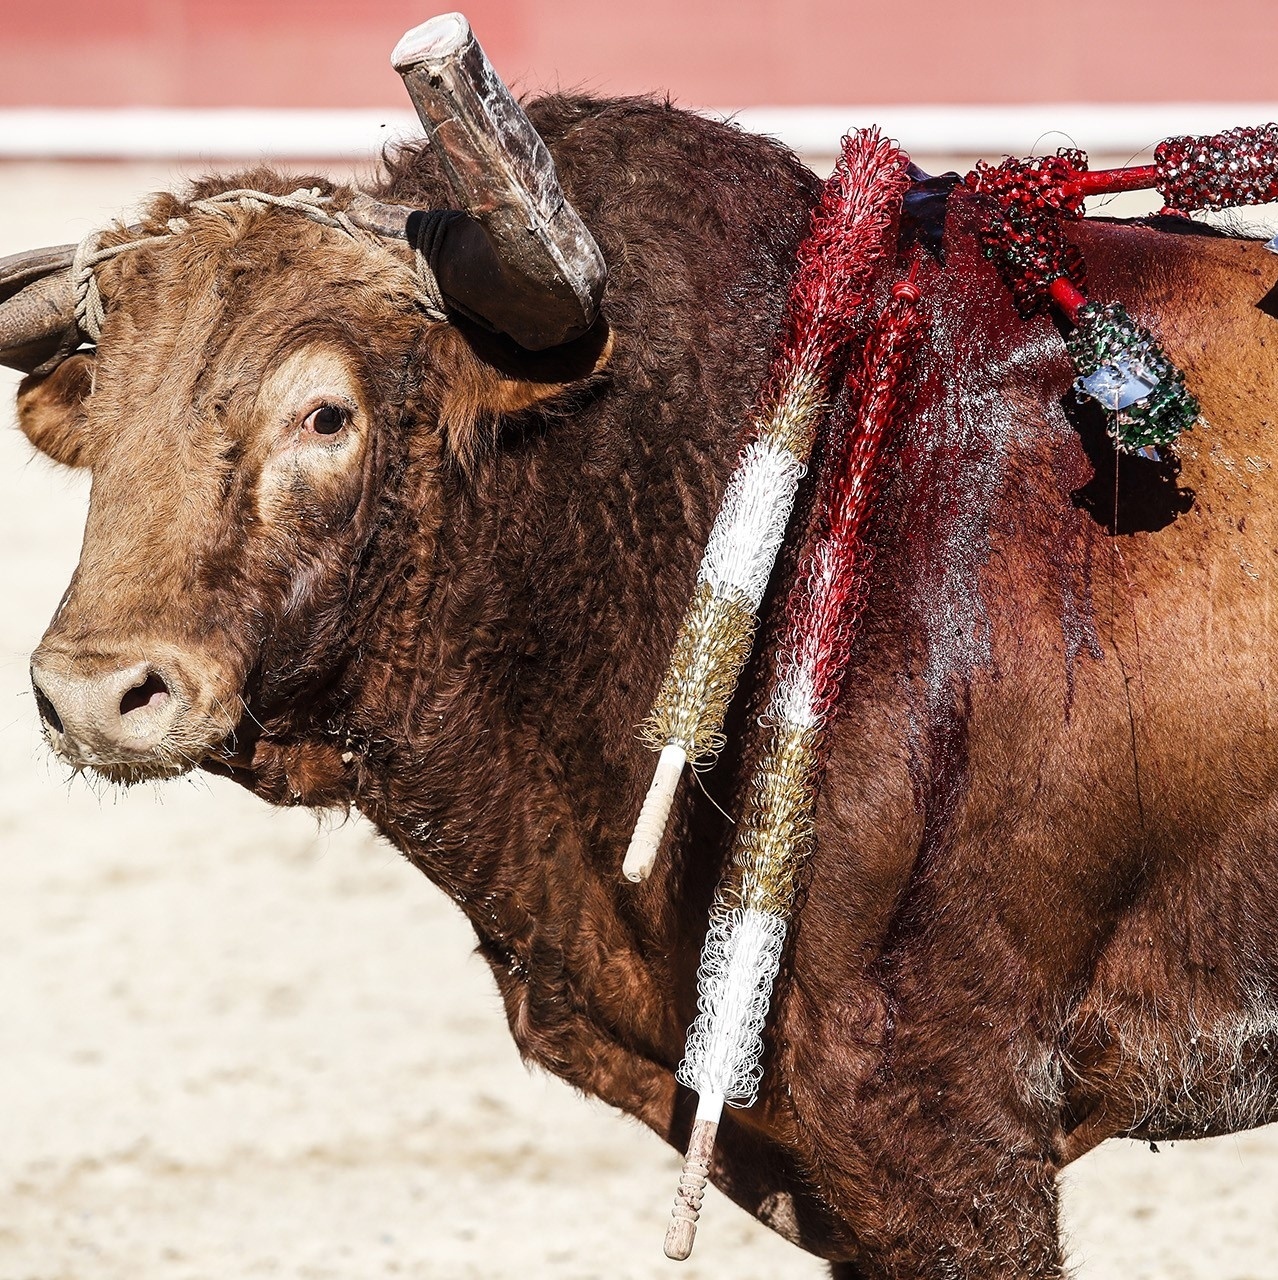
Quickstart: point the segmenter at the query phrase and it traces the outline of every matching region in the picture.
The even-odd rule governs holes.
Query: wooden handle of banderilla
[[[434,146],[458,204],[481,224],[497,249],[497,257],[514,281],[536,282],[526,315],[506,317],[500,328],[527,349],[540,350],[575,339],[588,330],[597,317],[607,273],[601,251],[564,195],[548,148],[487,59],[463,14],[440,15],[404,34],[392,54],[392,64],[401,75],[419,117]]]
[[[709,1172],[719,1121],[698,1118],[694,1123],[664,1244],[665,1255],[672,1260],[686,1260],[692,1251]]]
[[[653,780],[640,811],[623,864],[623,874],[630,882],[641,882],[647,878],[653,866],[668,823],[669,816],[687,756],[681,747],[667,745],[661,752]]]

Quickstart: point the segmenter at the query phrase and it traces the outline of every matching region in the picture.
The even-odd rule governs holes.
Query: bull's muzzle
[[[49,742],[61,757],[74,766],[93,768],[112,776],[122,773],[164,773],[180,771],[194,764],[178,746],[182,719],[190,706],[190,698],[184,695],[182,678],[175,669],[145,661],[124,662],[99,660],[86,669],[86,664],[67,661],[58,655],[37,653],[30,668],[35,697]]]

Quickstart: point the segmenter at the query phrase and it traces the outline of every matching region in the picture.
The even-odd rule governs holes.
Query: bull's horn
[[[53,357],[75,325],[74,295],[69,270],[76,246],[68,245],[23,252],[0,260],[0,363],[28,374]]]
[[[558,307],[558,298],[547,299],[545,288],[513,273],[503,261],[491,235],[477,219],[459,211],[427,211],[380,201],[361,191],[352,198],[345,211],[355,224],[382,237],[403,240],[422,249],[448,306],[485,327],[507,335],[525,349],[538,352],[571,340],[589,328],[581,309]]]
[[[391,57],[437,150],[459,207],[472,216],[447,226],[447,241],[434,256],[443,293],[528,350],[543,350],[580,336],[596,322],[607,270],[597,245],[565,198],[547,148],[486,57],[462,14],[439,16],[407,32]]]

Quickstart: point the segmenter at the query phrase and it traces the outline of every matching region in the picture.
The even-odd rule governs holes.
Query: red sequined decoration
[[[1278,124],[1271,123],[1259,126],[1233,128],[1212,136],[1183,136],[1166,139],[1155,149],[1155,163],[1158,174],[1158,189],[1168,207],[1179,211],[1210,210],[1278,201]]]
[[[1084,197],[1068,194],[1065,185],[1087,169],[1087,153],[1064,147],[1054,156],[1031,159],[1007,158],[996,167],[981,161],[963,180],[971,191],[992,196],[998,202],[999,216],[981,232],[984,255],[997,263],[1014,298],[1019,313],[1026,318],[1043,310],[1050,301],[1048,290],[1053,281],[1064,278],[1083,291],[1086,287],[1086,271],[1080,251],[1064,237],[1060,218],[1076,219],[1083,215]]]
[[[980,160],[964,179],[964,185],[976,192],[995,195],[1006,208],[1014,208],[1029,218],[1047,209],[1078,219],[1084,212],[1082,198],[1064,195],[1064,187],[1088,169],[1088,154],[1080,149],[1061,148],[1056,155],[1037,158],[1007,157],[996,166]]]

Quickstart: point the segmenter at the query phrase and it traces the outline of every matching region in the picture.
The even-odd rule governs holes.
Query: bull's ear
[[[73,467],[89,465],[88,434],[85,428],[86,414],[84,403],[92,391],[93,375],[93,356],[85,354],[76,354],[61,362],[49,374],[29,376],[20,384],[17,403],[19,426],[35,447],[58,462]]]
[[[458,318],[454,323],[438,326],[432,334],[428,357],[438,389],[441,421],[453,453],[464,463],[471,461],[483,440],[494,436],[502,420],[580,386],[604,369],[612,350],[612,332],[601,317],[586,334],[570,343],[539,352],[527,352],[500,335],[494,335]]]

